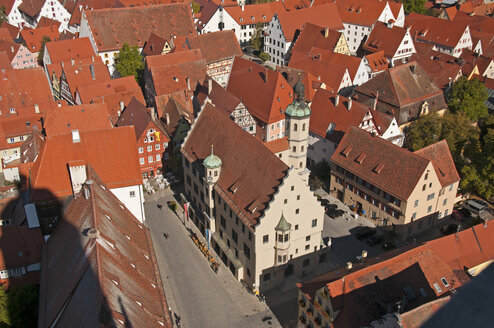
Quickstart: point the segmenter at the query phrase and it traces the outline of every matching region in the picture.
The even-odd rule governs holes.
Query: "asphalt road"
[[[181,317],[182,327],[220,328],[241,327],[280,327],[275,317],[265,303],[261,303],[255,296],[249,293],[235,279],[225,266],[221,266],[217,275],[212,271],[207,260],[192,241],[180,218],[166,207],[166,201],[172,199],[171,193],[163,199],[145,202],[146,224],[150,229],[167,300],[171,311],[178,313]],[[164,206],[161,210],[157,206],[158,202]],[[274,319],[262,321],[266,317],[271,317]],[[168,239],[164,238],[163,233],[168,233]]]

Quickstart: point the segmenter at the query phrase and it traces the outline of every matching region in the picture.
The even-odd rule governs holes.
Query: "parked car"
[[[370,246],[374,246],[383,242],[384,240],[384,239],[382,235],[378,235],[376,236],[372,236],[368,239],[367,240],[367,244]]]
[[[469,211],[474,215],[479,215],[481,211],[482,211],[487,208],[487,204],[485,202],[478,200],[474,199],[470,199],[465,202],[464,202],[462,206]]]
[[[369,227],[364,227],[360,229],[359,229],[356,234],[356,238],[359,240],[363,240],[364,239],[372,236],[376,234],[376,230],[373,229]]]

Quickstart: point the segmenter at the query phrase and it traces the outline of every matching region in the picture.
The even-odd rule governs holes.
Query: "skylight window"
[[[448,280],[447,282],[446,278],[442,277],[444,278],[441,278],[441,282],[443,283],[445,287],[448,287],[449,285]]]

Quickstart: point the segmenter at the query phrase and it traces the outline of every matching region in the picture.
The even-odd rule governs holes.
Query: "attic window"
[[[266,16],[264,15],[261,17],[264,19],[266,19]]]
[[[241,21],[239,22],[243,22],[243,18],[238,19]]]
[[[446,278],[442,277],[441,280],[441,282],[445,285],[443,286],[448,287],[449,285],[448,280],[447,282]]]
[[[360,154],[355,160],[358,164],[362,164],[362,163],[366,156],[366,154],[362,153],[364,154]]]
[[[109,216],[105,214],[105,216],[108,220],[112,221],[111,220],[110,216]]]
[[[348,157],[349,154],[352,148],[350,147],[346,147],[341,153],[343,156]]]
[[[257,207],[257,201],[255,201],[248,207],[248,211],[253,214],[256,211]]]
[[[251,20],[254,21],[255,19],[255,17],[253,16],[251,16]]]
[[[381,163],[377,165],[373,170],[373,172],[376,172],[374,173],[379,174],[384,167],[384,164]]]

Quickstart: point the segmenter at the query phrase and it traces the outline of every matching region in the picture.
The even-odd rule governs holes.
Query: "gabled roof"
[[[87,11],[85,13],[99,53],[105,51],[119,50],[126,43],[132,46],[143,47],[152,32],[166,39],[176,36],[181,36],[194,34],[195,30],[192,19],[191,10],[189,3],[175,4],[144,6],[128,8],[121,8],[103,9]],[[156,19],[159,17],[166,17],[166,19]]]
[[[71,59],[78,60],[83,59],[90,58],[96,55],[90,42],[89,38],[83,38],[71,39],[53,42],[46,42],[46,49],[49,56],[52,64],[58,63],[64,61],[70,61]]]
[[[64,216],[44,247],[40,289],[40,301],[38,327],[51,327],[56,320],[56,327],[73,326],[76,321],[83,320],[85,326],[96,327],[121,327],[125,326],[142,327],[171,328],[172,324],[164,292],[150,233],[113,194],[90,166],[87,171],[88,180],[81,191],[70,204],[65,212]]]
[[[161,55],[165,46],[167,42],[168,41],[164,38],[159,36],[152,32],[151,33],[149,37],[144,45],[142,52],[143,56],[157,55]]]
[[[218,3],[217,5],[214,1],[204,0],[196,0],[195,2],[200,5],[200,11],[197,13],[193,13],[193,18],[198,31],[201,31],[204,26],[208,23],[211,18],[216,12],[218,8]],[[225,7],[225,4],[221,5]]]
[[[299,69],[309,73],[321,80],[327,87],[338,91],[343,80],[348,73],[348,78],[351,79],[347,68],[341,65],[326,62],[321,60],[321,59],[318,55],[314,56],[304,55],[300,53],[293,53],[288,66],[290,67]]]
[[[219,85],[213,78],[207,77],[206,79],[196,91],[196,97],[201,105],[208,99],[209,99],[216,109],[221,111],[229,117],[241,102],[240,99]],[[210,79],[211,83],[211,90],[208,90],[208,85]]]
[[[358,127],[362,122],[364,117],[370,108],[356,101],[352,101],[349,106],[349,98],[338,95],[332,91],[328,91],[323,89],[318,89],[311,104],[311,108],[312,112],[309,126],[310,131],[318,135],[323,138],[327,138],[337,144],[350,126]],[[332,126],[332,131],[328,133],[330,123]],[[338,105],[335,104],[338,97]]]
[[[338,11],[335,3],[329,3],[319,6],[301,9],[294,11],[278,12],[277,16],[282,28],[284,36],[288,42],[292,42],[298,29],[299,32],[306,23],[311,23],[319,26],[326,27],[337,30],[343,30],[343,23]]]
[[[376,73],[385,71],[388,67],[388,62],[385,56],[384,55],[384,51],[382,50],[377,52],[376,52],[365,56],[368,62],[368,66],[370,67],[372,73]]]
[[[67,106],[59,108],[55,108],[48,111],[45,116],[43,126],[47,136],[65,135],[70,134],[72,130],[87,131],[97,130],[111,128],[112,126],[109,117],[108,110],[105,104],[86,104],[88,105],[71,106]]]
[[[38,28],[50,26],[54,25],[55,26],[58,28],[59,28],[61,24],[59,21],[48,18],[42,15],[36,26],[36,28]]]
[[[176,91],[189,89],[194,90],[197,83],[203,81],[207,73],[207,67],[205,59],[188,62],[184,62],[172,65],[155,66],[150,69],[155,90],[157,96],[171,93]]]
[[[158,129],[160,133],[160,139],[162,139],[162,142],[168,142],[169,140],[161,123],[156,117],[154,121],[148,111],[147,111],[145,106],[134,97],[127,106],[122,114],[116,123],[116,126],[133,126],[135,131],[136,141],[138,141],[143,135],[150,124],[154,125]]]
[[[73,97],[77,88],[89,84],[101,82],[107,82],[111,80],[107,67],[102,61],[101,57],[97,56],[96,58],[88,58],[72,62],[70,61],[62,62],[62,71]]]
[[[48,37],[52,41],[58,40],[59,34],[58,27],[54,25],[33,29],[25,29],[20,31],[20,36],[24,41],[28,50],[32,53],[36,53],[40,51],[42,42],[44,37]]]
[[[480,55],[480,54],[466,48],[462,53],[460,57],[464,62],[462,68],[462,73],[468,77],[474,70],[477,66],[478,72],[482,77],[484,75],[487,69],[493,60],[493,59],[488,57],[484,55]]]
[[[451,154],[446,140],[443,140],[436,143],[423,148],[419,150],[415,151],[415,154],[425,158],[432,162],[437,176],[443,188],[460,181],[460,178]]]
[[[386,7],[387,1],[373,0],[341,0],[336,3],[342,22],[357,25],[370,27],[375,24]],[[394,19],[391,16],[390,19]]]
[[[198,49],[201,50],[201,54],[208,64],[237,56],[243,55],[242,51],[234,31],[230,30],[223,31],[220,31],[193,36],[178,37],[173,40],[174,44],[174,52],[180,52],[186,50]]]
[[[363,59],[359,57],[341,54],[326,50],[322,50],[318,48],[313,47],[309,54],[311,56],[317,56],[321,61],[332,64],[338,65],[347,69],[350,76],[352,80],[356,78],[357,73],[361,63],[362,63]]]
[[[194,165],[202,166],[202,161],[211,153],[211,145],[214,145],[214,152],[222,161],[221,173],[214,189],[229,205],[246,225],[251,226],[257,225],[283,178],[287,175],[288,167],[259,141],[214,108],[214,106],[208,103],[201,112],[181,149],[182,154]]]
[[[27,68],[29,69],[9,70],[2,72],[3,77],[0,81],[0,110],[4,115],[9,112],[10,108],[15,108],[38,105],[41,109],[46,104],[53,104],[54,102],[51,92],[44,70],[41,68]]]
[[[390,27],[386,24],[378,22],[374,27],[371,32],[363,46],[363,50],[373,53],[380,51],[384,51],[384,55],[388,58],[392,58],[396,54],[398,49],[401,44],[407,33],[407,29],[402,27],[394,26]],[[409,46],[414,47],[411,43]]]
[[[4,28],[8,29],[9,32],[12,38],[12,39],[16,39],[18,37],[20,30],[19,28],[10,24],[6,22],[3,22],[0,26],[0,28]]]
[[[1,6],[5,7],[6,14],[9,15],[15,2],[15,0],[0,0],[0,8]]]
[[[98,171],[101,178],[110,189],[143,184],[138,161],[136,138],[133,127],[120,127],[94,131],[80,131],[80,142],[73,142],[72,134],[46,137],[46,142],[33,165],[31,176],[31,201],[38,201],[50,199],[54,197],[59,198],[72,195],[72,187],[67,164],[75,161],[89,164]]]
[[[254,116],[265,124],[269,124],[284,119],[284,111],[288,105],[292,103],[293,99],[293,91],[280,72],[274,71],[256,63],[237,56],[234,61],[227,88],[227,90],[233,94],[242,101],[249,111]]]
[[[303,28],[294,45],[292,51],[295,52],[300,52],[304,54],[308,54],[313,47],[321,49],[333,51],[335,48],[342,34],[342,33],[335,30],[323,27],[310,23],[306,23]]]
[[[468,27],[468,23],[454,20],[454,22],[435,17],[413,13],[406,16],[405,26],[410,27],[411,36],[417,41],[424,41],[429,43],[440,44],[448,47],[453,48],[459,43],[463,34]]]
[[[247,25],[261,23],[266,23],[270,22],[272,18],[276,11],[273,11],[273,3],[257,3],[248,5],[240,6],[228,6],[223,9],[235,20],[237,24],[242,25]]]
[[[429,160],[381,138],[372,135],[364,130],[352,126],[349,127],[330,160],[390,194],[402,200],[407,200],[430,162]],[[362,154],[366,154],[365,159],[360,164],[354,160]],[[378,173],[376,173],[377,166],[383,166]]]
[[[40,12],[45,2],[45,0],[22,0],[21,4],[19,5],[17,9],[22,12],[26,14],[32,18],[36,17]]]
[[[2,52],[7,56],[9,63],[9,67],[12,67],[11,63],[14,59],[19,51],[20,47],[24,47],[20,44],[4,40],[0,40],[0,52]]]
[[[471,15],[467,13],[459,11],[456,15],[454,19],[454,23],[459,24],[468,25],[470,28],[470,30],[476,30],[482,32],[490,33],[491,35],[494,34],[494,21],[491,17],[475,15]]]
[[[409,63],[391,68],[356,88],[357,92],[372,96],[378,91],[379,93],[379,100],[394,105],[392,106],[400,107],[420,101],[436,95],[442,95],[442,91],[437,86],[427,73],[422,69],[420,65],[415,62],[409,62]],[[441,98],[441,103],[435,104],[433,108],[446,108],[443,96]]]
[[[262,143],[273,153],[276,154],[280,152],[285,151],[290,149],[290,146],[288,141],[288,137],[283,137],[270,141]]]

